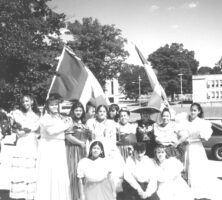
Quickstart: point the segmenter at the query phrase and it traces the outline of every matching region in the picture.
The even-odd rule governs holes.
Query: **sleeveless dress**
[[[76,144],[74,144],[66,140],[67,161],[68,162],[69,176],[70,180],[71,192],[72,200],[78,200],[80,197],[80,193],[78,184],[77,173],[77,166],[79,161],[87,155],[87,151],[86,149],[82,149],[82,147]],[[68,132],[78,139],[86,143],[87,143],[87,141],[91,140],[91,135],[89,130],[87,126],[86,125],[74,122],[74,126],[72,130]],[[76,123],[76,127],[75,125]]]
[[[70,183],[68,173],[67,158],[66,154],[65,139],[65,135],[64,131],[68,129],[71,125],[63,121],[59,116],[53,117],[49,114],[45,114],[40,121],[40,129],[41,137],[39,143],[37,159],[37,187],[36,196],[35,200],[71,200]]]

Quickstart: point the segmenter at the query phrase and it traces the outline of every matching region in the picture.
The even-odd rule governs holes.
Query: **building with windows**
[[[222,74],[212,74],[210,75],[198,75],[192,76],[193,95],[193,102],[208,103],[218,102],[222,102]]]

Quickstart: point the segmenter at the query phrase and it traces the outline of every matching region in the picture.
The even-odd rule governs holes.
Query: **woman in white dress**
[[[103,145],[100,141],[94,141],[90,146],[89,154],[88,158],[84,158],[79,162],[77,171],[77,175],[79,179],[80,193],[80,199],[83,200],[114,200],[116,195],[115,193],[115,189],[113,181],[111,179],[111,170],[112,172],[111,166],[107,159],[106,160]]]
[[[198,199],[203,198],[208,198],[213,200],[217,200],[222,199],[222,192],[221,194],[222,182],[218,179],[217,179],[209,165],[209,162],[205,150],[203,146],[202,141],[209,139],[212,133],[211,125],[210,121],[204,120],[203,117],[203,110],[199,103],[193,103],[190,108],[190,114],[186,116],[186,117],[182,123],[184,127],[187,131],[187,135],[184,135],[184,140],[188,143],[186,147],[185,158],[185,168],[187,175],[188,179],[188,183],[190,186],[194,197]]]
[[[58,94],[51,94],[45,105],[45,113],[40,120],[40,131],[41,137],[39,143],[37,161],[37,187],[36,196],[35,200],[71,200],[70,185],[68,170],[66,151],[65,142],[65,131],[72,127],[72,118],[63,116],[59,112],[59,104],[62,100]]]
[[[35,100],[31,94],[26,94],[21,98],[21,102],[20,109],[13,110],[10,114],[12,120],[13,132],[15,132],[17,136],[17,142],[12,159],[11,183],[10,194],[10,198],[19,199],[21,198],[26,199],[34,199],[36,188],[36,167],[37,145],[37,138],[38,136],[40,112],[38,108]]]
[[[133,156],[127,158],[124,170],[124,181],[122,187],[123,185],[123,196],[122,200],[143,200],[141,199],[150,200],[157,200],[159,199],[156,193],[157,186],[156,175],[155,167],[153,161],[149,157],[145,155],[146,151],[146,147],[144,143],[140,142],[133,145],[134,151]]]
[[[166,149],[166,147],[160,144],[158,145],[157,145],[154,151],[155,153],[154,161],[156,168],[156,174],[158,185],[157,193],[160,199],[161,200],[193,200],[190,188],[189,187],[185,181],[181,176],[181,173],[183,169],[183,165],[177,158],[173,157],[171,157],[167,158]]]
[[[92,132],[92,139],[102,141],[103,145],[104,143],[105,153],[108,153],[110,148],[112,148],[115,144],[116,146],[116,140],[117,126],[115,121],[108,119],[107,120],[108,112],[108,108],[104,105],[99,105],[96,110],[96,118],[90,119],[86,122],[86,124],[91,132]]]

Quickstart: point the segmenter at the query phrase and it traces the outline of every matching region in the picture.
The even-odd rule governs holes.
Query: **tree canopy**
[[[173,94],[178,93],[176,94],[180,93],[180,78],[179,74],[183,74],[183,80],[182,78],[183,84],[183,93],[191,93],[192,91],[192,75],[193,75],[197,74],[197,70],[199,63],[194,57],[194,51],[190,51],[186,49],[184,49],[183,44],[173,43],[170,45],[167,44],[163,47],[161,47],[151,54],[149,55],[148,60],[151,64],[153,68],[157,70],[158,74],[157,73],[158,79],[168,95],[171,95],[173,99]]]
[[[0,26],[0,85],[0,103],[2,107],[7,108],[11,106],[17,101],[22,92],[33,93],[37,98],[40,103],[45,100],[51,76],[48,76],[53,72],[52,67],[56,62],[55,58],[58,54],[58,50],[61,50],[62,44],[60,40],[52,36],[54,34],[59,34],[59,29],[64,26],[64,15],[53,12],[47,5],[47,0],[0,0],[0,17],[1,21]]]
[[[149,81],[144,68],[140,66],[136,65],[125,64],[121,72],[118,81],[119,79],[119,83],[122,88],[122,90],[121,92],[126,95],[126,98],[129,98],[138,99],[139,95],[139,80],[140,82],[140,94],[148,94],[148,92],[151,92],[151,89]]]
[[[74,41],[70,41],[68,44],[74,51],[82,60],[86,64],[96,77],[102,86],[104,86],[107,79],[110,79],[118,76],[119,72],[122,70],[123,64],[125,60],[128,55],[128,52],[124,50],[124,45],[127,41],[121,35],[121,30],[114,27],[114,25],[101,25],[97,19],[93,20],[92,18],[83,18],[81,22],[76,20],[75,22],[69,23],[68,28],[74,37]]]

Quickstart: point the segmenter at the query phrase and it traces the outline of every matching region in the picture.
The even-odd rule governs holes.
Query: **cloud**
[[[195,8],[198,6],[199,2],[192,2],[188,4],[188,6],[190,9]]]
[[[167,8],[168,11],[172,11],[176,9],[174,6],[171,6]]]
[[[149,11],[153,13],[153,12],[157,11],[160,7],[156,5],[152,5],[149,9]]]
[[[183,4],[182,8],[183,7],[189,9],[193,9],[197,8],[197,7],[199,4],[198,0],[197,2],[192,2]]]

